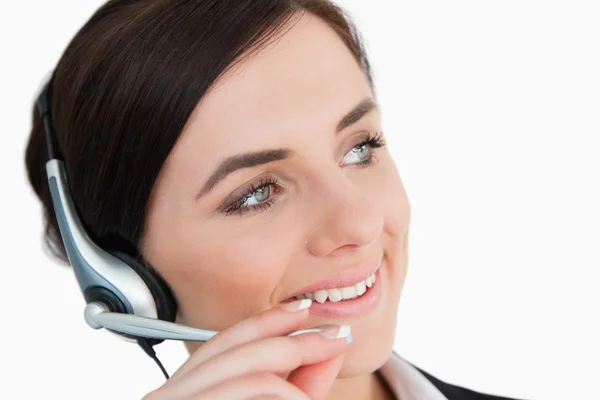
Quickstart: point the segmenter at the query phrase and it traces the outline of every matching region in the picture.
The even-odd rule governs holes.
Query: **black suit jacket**
[[[472,390],[447,383],[435,377],[422,369],[411,363],[412,366],[414,367],[424,376],[449,400],[522,400],[524,399],[519,399],[504,397],[477,392]]]

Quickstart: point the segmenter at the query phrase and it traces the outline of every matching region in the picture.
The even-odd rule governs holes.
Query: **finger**
[[[185,379],[180,380],[173,391],[177,398],[182,397],[217,384],[249,374],[266,372],[276,374],[294,370],[302,365],[306,365],[320,363],[336,356],[343,352],[347,345],[346,336],[336,340],[335,336],[349,335],[349,327],[341,329],[335,326],[326,329],[321,333],[308,333],[295,336],[281,336],[264,339],[238,346],[218,355],[199,365],[195,369],[188,372]],[[329,335],[333,339],[328,339],[325,335]]]
[[[170,380],[175,381],[180,379],[197,366],[216,355],[241,344],[264,338],[283,335],[299,327],[307,318],[310,313],[306,310],[313,303],[309,298],[280,305],[252,316],[220,332],[198,349],[173,375]]]
[[[320,363],[306,366],[302,366],[291,372],[286,380],[296,386],[308,395],[313,400],[321,400],[325,399],[338,375],[343,363],[345,352],[338,356]]]
[[[298,388],[281,378],[269,373],[259,373],[244,376],[213,386],[193,396],[189,397],[189,400],[228,400],[265,399],[269,399],[312,400]]]

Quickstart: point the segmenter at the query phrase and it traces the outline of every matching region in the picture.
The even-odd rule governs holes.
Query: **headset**
[[[176,317],[177,307],[172,291],[164,280],[151,268],[142,264],[140,253],[113,249],[103,249],[92,240],[85,230],[78,216],[68,188],[64,160],[59,150],[51,113],[52,88],[54,79],[54,73],[43,88],[36,101],[38,111],[44,125],[48,154],[46,169],[51,199],[68,260],[74,271],[76,278],[87,304],[84,313],[85,320],[89,326],[95,329],[105,328],[130,342],[137,342],[148,355],[154,359],[168,380],[169,376],[155,354],[153,346],[167,340],[206,342],[219,332],[194,328],[174,323]],[[330,324],[292,332],[288,336],[320,331]]]

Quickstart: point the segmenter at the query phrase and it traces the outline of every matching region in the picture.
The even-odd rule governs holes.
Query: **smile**
[[[309,309],[311,315],[332,318],[361,317],[373,311],[378,305],[382,296],[381,267],[384,260],[383,256],[376,261],[363,264],[355,268],[331,276],[298,291],[284,302],[294,301],[296,299],[313,299],[313,304]]]
[[[365,279],[353,285],[339,288],[324,289],[312,292],[303,293],[294,297],[299,300],[304,299],[311,299],[322,304],[327,301],[336,302],[354,299],[363,295],[369,290],[376,281],[376,273],[379,268],[379,265],[376,271]]]

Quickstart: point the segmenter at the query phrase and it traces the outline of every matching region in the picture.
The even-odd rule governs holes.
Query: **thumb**
[[[331,359],[315,364],[300,367],[293,371],[289,374],[287,380],[302,390],[309,396],[311,400],[321,400],[325,399],[337,377],[342,366],[344,358],[344,353],[341,354]]]

